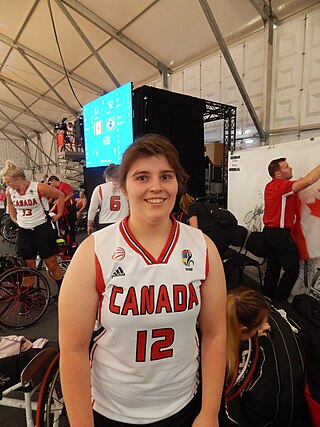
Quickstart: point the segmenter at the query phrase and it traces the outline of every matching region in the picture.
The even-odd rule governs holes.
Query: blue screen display
[[[111,163],[120,164],[124,150],[133,142],[133,123],[132,100],[132,81],[122,86],[85,105],[83,109],[84,136],[85,150],[86,167],[91,167],[106,166]]]

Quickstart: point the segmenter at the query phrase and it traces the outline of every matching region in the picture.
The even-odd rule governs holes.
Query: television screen
[[[133,122],[132,99],[132,82],[129,82],[124,85],[83,106],[84,135],[84,139],[86,166],[88,168],[102,166],[106,166],[111,163],[120,164],[123,153],[128,146],[133,142]]]

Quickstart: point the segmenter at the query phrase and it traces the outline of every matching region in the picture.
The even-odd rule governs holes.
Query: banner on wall
[[[293,179],[298,179],[306,174],[320,163],[320,138],[312,138],[303,140],[269,146],[250,149],[229,154],[228,173],[228,208],[238,219],[239,224],[246,226],[251,231],[261,231],[263,227],[263,220],[264,202],[263,197],[265,185],[271,180],[267,170],[270,161],[284,156],[293,168]],[[316,183],[296,195],[297,220],[294,229],[294,234],[302,260],[320,258],[320,180]]]

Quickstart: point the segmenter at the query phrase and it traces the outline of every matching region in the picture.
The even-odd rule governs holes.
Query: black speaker
[[[133,100],[134,120],[134,137],[141,136],[147,133],[157,133],[169,138],[178,151],[181,163],[185,170],[190,176],[188,183],[187,191],[196,198],[205,194],[204,153],[204,135],[203,116],[205,109],[205,101],[201,99],[147,86],[143,86],[134,90]]]
[[[89,168],[84,167],[83,169],[84,173],[84,183],[86,195],[88,201],[87,205],[89,209],[89,206],[90,202],[93,191],[96,186],[102,183],[105,183],[105,179],[103,177],[103,173],[105,169],[105,165],[101,167],[97,167]]]

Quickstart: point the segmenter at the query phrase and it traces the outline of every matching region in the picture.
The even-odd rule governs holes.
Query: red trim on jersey
[[[179,237],[180,233],[180,225],[173,216],[171,218],[173,222],[173,226],[166,245],[165,246],[162,252],[159,257],[160,258],[162,263],[167,263],[175,247]]]
[[[101,184],[98,189],[98,191],[100,198],[100,203],[102,200],[102,191]]]
[[[180,232],[180,226],[173,216],[169,216],[173,224],[170,234],[166,243],[162,251],[157,260],[143,247],[133,235],[130,231],[128,225],[128,221],[129,215],[120,222],[120,231],[127,243],[136,253],[140,254],[145,261],[148,265],[155,264],[167,263],[170,257],[177,242]]]
[[[37,191],[41,206],[42,206],[44,210],[45,210],[42,200],[42,195],[39,190],[38,183],[37,185]]]
[[[95,255],[95,260],[96,280],[96,288],[99,294],[99,300],[97,317],[100,322],[101,320],[101,310],[103,298],[103,293],[106,287],[100,263],[96,254]]]
[[[206,279],[209,273],[209,261],[208,248],[206,248],[206,260],[205,273]]]

